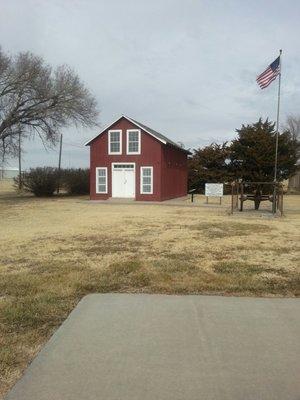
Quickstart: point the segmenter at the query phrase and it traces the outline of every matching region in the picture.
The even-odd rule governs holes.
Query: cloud
[[[253,122],[260,117],[275,119],[276,114],[277,83],[261,92],[254,79],[277,56],[279,48],[283,49],[282,110],[282,120],[288,113],[298,113],[300,79],[298,69],[299,62],[298,41],[300,33],[299,20],[300,2],[289,0],[285,1],[273,0],[246,2],[231,0],[225,2],[184,0],[137,0],[100,2],[96,0],[57,0],[49,2],[41,0],[11,0],[1,3],[0,24],[1,44],[5,51],[14,52],[29,50],[42,56],[53,66],[66,63],[73,67],[97,98],[101,109],[101,122],[104,126],[122,114],[126,114],[160,131],[176,141],[182,141],[188,147],[202,146],[214,140],[219,141],[233,139],[236,129],[243,123]],[[86,139],[95,135],[95,130],[78,130],[70,128],[63,130],[65,144],[62,165],[75,166],[88,166],[88,148],[67,146],[67,142],[83,145]],[[45,152],[38,140],[25,144],[24,166],[55,164],[58,156],[55,152]]]

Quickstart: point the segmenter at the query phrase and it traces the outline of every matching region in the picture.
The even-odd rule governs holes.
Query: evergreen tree
[[[214,143],[201,149],[194,150],[193,155],[189,161],[189,189],[195,188],[202,190],[207,182],[215,183],[220,182],[224,183],[239,179],[252,182],[273,182],[274,178],[275,147],[276,143],[276,135],[275,124],[267,120],[263,121],[260,118],[257,123],[245,125],[235,131],[238,135],[229,146],[227,143],[219,144]],[[299,149],[299,142],[295,136],[287,128],[285,131],[279,134],[278,141],[278,161],[277,180],[281,181],[293,175],[296,171],[297,153]],[[270,187],[253,187],[250,185],[252,189],[265,191],[269,192]]]
[[[214,143],[199,150],[194,150],[192,158],[189,161],[189,188],[203,189],[206,182],[215,183],[220,183],[230,181],[229,170],[228,172],[229,150],[227,143],[219,144]]]
[[[245,181],[255,181],[272,182],[274,178],[275,147],[276,143],[276,135],[275,124],[267,120],[263,122],[260,118],[259,121],[253,124],[244,125],[239,129],[237,129],[238,137],[232,143],[230,147],[230,170],[236,179],[242,179]],[[277,180],[280,181],[286,179],[296,171],[297,151],[298,143],[288,130],[278,135],[278,159]]]

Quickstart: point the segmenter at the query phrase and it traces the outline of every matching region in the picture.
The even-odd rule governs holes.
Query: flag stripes
[[[266,70],[259,75],[256,79],[257,82],[261,89],[263,89],[270,85],[270,83],[276,79],[280,72],[280,57],[279,57],[269,65]]]

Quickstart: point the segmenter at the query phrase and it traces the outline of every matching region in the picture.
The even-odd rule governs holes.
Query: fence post
[[[241,189],[240,193],[241,191],[240,204],[240,210],[242,213],[243,209],[243,200],[244,190],[243,183],[241,183]]]
[[[234,200],[234,184],[232,181],[231,186],[231,214],[233,214],[234,206],[233,204]]]

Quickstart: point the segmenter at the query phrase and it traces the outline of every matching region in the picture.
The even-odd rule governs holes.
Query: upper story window
[[[141,152],[141,131],[138,129],[128,129],[127,132],[127,154],[140,154]]]
[[[108,154],[122,154],[122,130],[109,130],[108,133]]]

